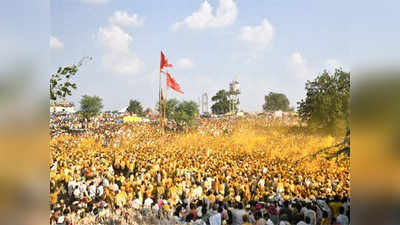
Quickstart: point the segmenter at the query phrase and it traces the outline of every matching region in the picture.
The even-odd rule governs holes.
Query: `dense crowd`
[[[329,159],[319,155],[311,159],[301,160],[304,156],[333,143],[332,137],[310,137],[306,135],[283,132],[272,129],[256,130],[255,127],[268,127],[263,119],[202,119],[196,127],[187,132],[178,133],[173,131],[162,132],[158,124],[148,123],[117,123],[112,120],[95,120],[85,123],[83,131],[76,133],[66,132],[54,126],[50,143],[50,224],[57,224],[254,224],[258,225],[265,224],[349,224],[350,205],[348,196],[350,191],[349,158]]]
[[[49,122],[50,136],[52,137],[56,137],[59,135],[71,134],[78,133],[84,130],[87,133],[95,131],[101,127],[110,126],[114,126],[114,125],[122,122],[123,116],[118,114],[112,114],[110,113],[104,114],[98,117],[93,118],[93,120],[89,121],[78,114],[64,113],[51,113]]]

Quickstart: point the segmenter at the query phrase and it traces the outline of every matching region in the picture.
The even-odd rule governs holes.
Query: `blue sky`
[[[129,99],[138,99],[146,107],[154,107],[158,98],[158,72],[160,56],[160,50],[164,50],[169,62],[175,66],[169,71],[181,86],[185,94],[181,94],[168,90],[168,96],[182,100],[197,100],[205,90],[211,98],[219,89],[227,89],[230,81],[236,76],[241,84],[241,108],[247,111],[261,111],[265,96],[271,91],[286,93],[293,107],[305,95],[304,88],[305,81],[313,78],[324,69],[332,70],[339,65],[350,72],[355,67],[368,61],[382,62],[399,59],[397,50],[392,55],[381,49],[400,50],[398,45],[392,46],[400,36],[394,27],[400,23],[395,21],[396,9],[382,0],[378,8],[371,5],[362,10],[357,10],[358,4],[345,1],[301,1],[267,0],[259,1],[229,0],[210,0],[172,1],[153,0],[143,1],[121,0],[51,0],[50,5],[50,31],[51,35],[50,48],[50,70],[55,71],[58,67],[77,62],[84,56],[93,56],[94,60],[81,67],[77,81],[78,88],[70,99],[78,106],[79,100],[83,94],[97,95],[103,98],[105,110],[121,109],[128,104]]]

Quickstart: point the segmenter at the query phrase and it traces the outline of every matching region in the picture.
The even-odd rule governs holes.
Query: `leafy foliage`
[[[285,111],[290,111],[289,102],[289,101],[285,94],[279,93],[270,92],[269,94],[265,96],[265,103],[263,106],[263,110],[266,111],[276,111],[280,110]]]
[[[140,102],[136,100],[130,100],[129,103],[129,105],[127,109],[128,112],[133,113],[139,116],[143,116],[144,114],[143,108]]]
[[[95,116],[100,112],[103,107],[102,100],[100,97],[96,96],[92,96],[84,95],[80,101],[80,112],[83,116],[84,117],[88,119],[91,117]]]
[[[173,114],[176,112],[176,108],[178,107],[179,103],[180,102],[176,99],[168,99],[166,103],[166,110],[165,108],[166,117],[169,119],[171,119]],[[160,114],[164,113],[164,104],[161,104],[161,106],[158,102],[157,106],[157,110]]]
[[[224,114],[229,112],[230,110],[230,101],[228,98],[230,93],[225,90],[221,90],[217,92],[216,95],[211,98],[212,101],[215,102],[211,107],[213,113],[218,114]]]
[[[57,72],[57,73],[51,75],[50,84],[50,100],[54,100],[55,101],[60,98],[65,99],[66,96],[70,96],[71,94],[72,89],[76,89],[77,88],[76,83],[73,83],[69,81],[71,77],[75,75],[77,73],[78,69],[76,65],[71,65],[73,66],[64,67],[64,68],[60,67]]]
[[[177,122],[177,123],[181,123],[184,122],[190,125],[198,114],[199,112],[199,107],[197,103],[193,101],[186,101],[180,102],[176,99],[168,99],[166,105],[166,116],[169,120],[173,120]],[[160,113],[160,110],[164,110],[164,106],[159,104],[158,103],[157,108]]]
[[[309,127],[319,129],[326,129],[329,131],[334,131],[343,130],[349,126],[350,106],[350,72],[345,72],[341,69],[336,69],[334,73],[330,75],[326,70],[313,81],[307,81],[305,88],[306,90],[306,98],[298,102],[298,112],[302,119],[308,120]]]
[[[199,107],[197,103],[193,101],[183,101],[177,106],[176,111],[173,116],[173,118],[176,122],[180,123],[184,122],[188,124],[191,124],[199,112]]]
[[[71,65],[63,68],[64,67],[59,67],[59,68],[56,73],[51,75],[50,80],[50,89],[49,87],[50,100],[56,101],[59,99],[63,99],[64,101],[66,96],[71,96],[72,92],[73,89],[77,89],[77,87],[76,83],[72,82],[71,79],[77,74],[78,70],[79,67],[83,64],[86,59],[90,60],[93,58],[89,57],[84,57],[76,64]]]

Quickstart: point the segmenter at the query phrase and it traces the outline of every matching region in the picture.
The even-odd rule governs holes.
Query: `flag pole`
[[[166,110],[167,104],[166,106],[167,102],[167,92],[168,86],[166,82],[165,92],[164,103],[164,121],[166,117]],[[166,72],[168,73],[168,69]],[[165,127],[164,128],[165,130]]]
[[[159,77],[159,103],[158,101],[159,105],[159,117],[161,128],[163,128],[163,125],[161,119],[162,121],[162,110],[161,106],[162,104],[161,99],[162,101],[161,97],[162,95],[161,91],[162,93],[161,86],[161,70],[160,68]]]

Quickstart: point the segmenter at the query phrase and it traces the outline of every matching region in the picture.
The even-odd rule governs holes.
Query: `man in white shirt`
[[[82,181],[78,184],[79,194],[80,192],[79,198],[82,199],[86,196],[88,196],[87,190],[87,186],[84,181]]]
[[[119,191],[119,187],[117,183],[113,183],[112,188],[112,189],[114,192],[118,192]]]
[[[92,181],[88,188],[89,196],[91,199],[95,199],[96,195],[96,186]]]
[[[107,178],[105,178],[104,177],[103,182],[104,187],[108,187],[109,186],[109,182]]]
[[[70,197],[73,193],[74,189],[77,185],[77,184],[74,179],[70,179],[70,181],[68,183],[68,195],[70,195]]]
[[[221,214],[223,211],[222,207],[219,207],[218,210],[218,214],[217,212],[214,216],[213,214],[209,219],[209,221],[210,225],[221,225],[222,223],[222,218]]]
[[[241,225],[243,222],[243,215],[246,215],[246,213],[243,209],[243,205],[242,203],[238,203],[238,207],[232,210],[233,221],[233,225]]]
[[[142,207],[142,203],[138,197],[133,201],[133,208],[137,210],[138,210]]]
[[[191,196],[195,199],[199,199],[201,197],[202,193],[202,189],[200,185],[196,187],[193,192],[193,196]]]
[[[153,200],[149,197],[145,199],[144,203],[144,207],[148,209],[150,209],[153,202]]]
[[[97,188],[97,195],[98,197],[102,197],[104,193],[104,190],[103,185],[99,185]]]
[[[152,208],[152,215],[157,217],[159,214],[159,209],[160,209],[158,204],[154,204]]]
[[[114,173],[114,171],[112,165],[110,165],[108,169],[108,171],[112,176]]]

